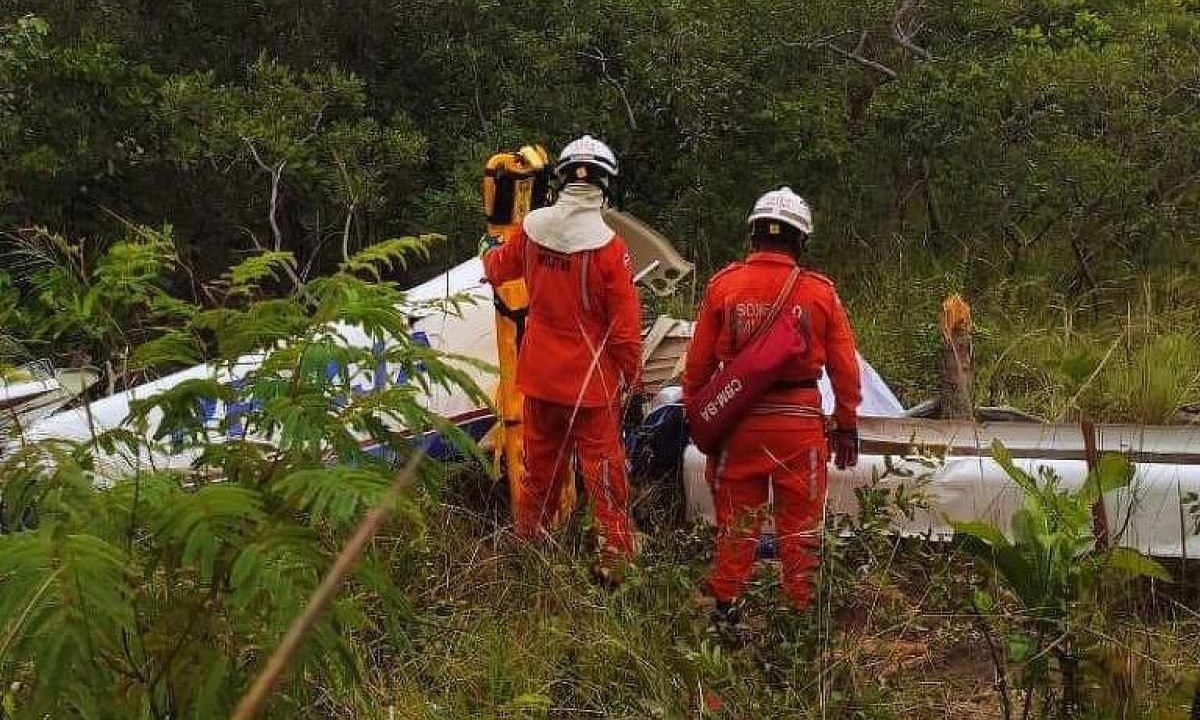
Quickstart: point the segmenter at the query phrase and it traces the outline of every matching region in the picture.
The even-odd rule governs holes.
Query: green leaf
[[[996,605],[994,597],[989,593],[979,588],[975,588],[972,595],[972,605],[978,612],[984,615],[990,615],[995,611]]]
[[[107,539],[91,534],[79,533],[55,534],[41,528],[32,532],[0,537],[0,619],[0,654],[5,660],[28,664],[38,670],[28,678],[33,685],[33,703],[47,708],[59,703],[74,707],[76,714],[87,711],[96,678],[106,678],[98,651],[115,652],[123,635],[133,630],[132,583],[124,552]]]
[[[234,554],[265,516],[260,494],[252,489],[226,484],[204,486],[193,493],[180,495],[170,506],[163,509],[156,520],[160,540],[177,553],[182,564],[196,570],[206,582],[214,577],[218,561]]]
[[[1036,494],[1038,490],[1037,483],[1034,478],[1014,464],[1011,454],[998,438],[993,440],[992,446],[992,456],[1010,478],[1014,482],[1027,494]]]
[[[228,714],[229,683],[234,674],[231,664],[226,656],[213,652],[202,653],[208,662],[197,669],[200,677],[194,692],[193,720],[208,720]]]
[[[158,440],[173,434],[179,434],[193,439],[203,437],[209,424],[205,407],[207,403],[220,402],[232,402],[236,396],[231,386],[211,377],[207,378],[189,378],[144,400],[135,400],[130,403],[130,421],[149,422],[152,411],[160,411],[162,415],[154,432],[153,439]]]
[[[445,239],[439,235],[424,235],[419,237],[410,236],[385,240],[364,248],[349,258],[342,266],[342,270],[349,273],[362,272],[377,280],[380,279],[383,270],[395,267],[407,267],[408,258],[414,256],[420,259],[428,259],[430,247],[433,243]]]
[[[1027,556],[1016,546],[997,549],[992,562],[1004,584],[1017,595],[1027,608],[1040,608],[1046,603],[1044,580],[1044,576],[1040,574],[1037,561]]]
[[[131,358],[132,367],[139,369],[149,369],[164,366],[189,366],[199,364],[203,358],[203,346],[197,338],[187,330],[173,330],[137,347]]]
[[[1048,534],[1050,524],[1049,519],[1041,503],[1037,498],[1027,498],[1021,508],[1014,513],[1012,520],[1013,533],[1016,544],[1036,544]]]
[[[1106,566],[1135,577],[1148,577],[1167,582],[1174,580],[1164,566],[1153,559],[1132,548],[1126,547],[1117,547],[1108,551],[1105,560]]]
[[[311,528],[276,520],[257,527],[255,536],[242,545],[238,551],[229,575],[231,605],[241,611],[248,630],[273,642],[283,631],[303,606],[327,564],[327,559],[320,539]]]
[[[1126,456],[1116,453],[1105,453],[1100,458],[1094,471],[1090,473],[1086,485],[1081,491],[1081,497],[1088,504],[1095,502],[1104,494],[1126,486],[1132,481],[1136,469]]]
[[[247,293],[256,288],[263,282],[267,280],[279,280],[286,271],[296,269],[296,260],[294,254],[286,251],[266,251],[256,255],[252,256],[230,269],[227,276],[231,293]]]
[[[377,504],[388,487],[389,478],[382,473],[371,469],[342,466],[301,470],[289,474],[274,485],[274,489],[296,508],[312,515],[314,519],[330,521],[337,525],[347,525],[367,509]]]
[[[1009,545],[1008,541],[1000,530],[991,524],[979,521],[972,521],[968,522],[955,522],[951,524],[956,534],[972,536],[992,546],[1001,547]]]
[[[1030,657],[1034,648],[1034,641],[1025,633],[1017,631],[1010,633],[1006,636],[1006,652],[1010,661],[1016,663],[1023,663]]]

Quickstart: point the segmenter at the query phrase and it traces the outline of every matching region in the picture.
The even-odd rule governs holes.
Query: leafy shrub
[[[460,363],[411,340],[402,292],[376,279],[381,269],[425,248],[425,242],[405,238],[370,247],[347,261],[337,273],[299,285],[285,297],[267,298],[259,284],[288,274],[292,261],[286,252],[251,258],[231,270],[213,291],[224,299],[219,308],[189,309],[184,325],[142,346],[136,354],[145,365],[190,362],[197,354],[214,355],[216,377],[189,380],[134,404],[126,425],[79,444],[51,441],[22,443],[0,467],[3,526],[11,531],[0,536],[0,681],[16,689],[5,701],[13,717],[161,718],[222,716],[282,634],[365,509],[380,501],[395,472],[393,461],[413,452],[403,434],[438,429],[467,450],[470,441],[421,405],[421,391],[439,385],[487,402]],[[355,573],[353,590],[317,625],[288,683],[268,712],[277,717],[319,716],[324,687],[349,687],[363,668],[351,639],[404,631],[391,620],[406,606],[381,555],[370,550]],[[421,537],[421,515],[413,495],[399,498],[401,545]],[[118,450],[140,459],[131,477],[103,478],[98,457]],[[375,392],[356,393],[355,380],[374,386],[382,363],[392,375],[404,370],[408,384],[380,384]],[[196,461],[184,469],[156,469],[151,458],[166,453],[192,453]],[[211,422],[204,409],[215,402],[237,403],[243,411]],[[364,330],[373,342],[367,348],[348,345],[343,337],[351,325]],[[231,384],[228,379],[252,350],[258,365]],[[373,616],[365,610],[381,602],[387,611]]]
[[[1009,628],[1003,645],[991,639],[992,626],[985,627],[999,675],[1004,677],[1010,664],[1021,668],[1020,682],[1025,691],[1023,719],[1035,694],[1048,698],[1054,669],[1060,679],[1061,714],[1071,716],[1080,709],[1083,684],[1079,666],[1099,636],[1085,632],[1104,620],[1103,606],[1117,578],[1149,577],[1170,581],[1170,576],[1157,562],[1128,547],[1095,548],[1092,530],[1092,507],[1106,492],[1127,486],[1133,476],[1133,466],[1121,455],[1105,455],[1079,490],[1063,489],[1059,476],[1043,466],[1036,478],[1015,465],[1006,448],[997,440],[992,446],[992,455],[1025,496],[1022,506],[1013,517],[1011,541],[996,527],[984,522],[954,523],[964,549],[976,558],[1018,607],[1015,617],[1005,616],[998,601],[983,589],[975,590],[973,610],[990,623],[1004,616]],[[1006,719],[1014,716],[1005,683],[999,686]]]

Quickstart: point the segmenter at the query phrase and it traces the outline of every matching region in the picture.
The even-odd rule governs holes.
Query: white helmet
[[[589,180],[588,171],[592,169],[600,171],[600,175],[615,177],[620,173],[615,153],[603,142],[598,140],[589,135],[584,135],[568,144],[561,152],[555,170],[556,174],[563,183],[569,183],[573,181],[584,182]],[[577,165],[585,168],[576,179],[563,176],[569,167]],[[597,173],[592,172],[593,179]]]
[[[757,220],[776,220],[784,223],[807,235],[811,234],[813,223],[810,209],[806,201],[786,186],[779,189],[765,193],[756,202],[747,220],[748,224],[752,224]]]

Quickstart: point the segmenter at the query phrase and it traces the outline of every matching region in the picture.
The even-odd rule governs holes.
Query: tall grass
[[[842,289],[862,351],[907,406],[933,396],[937,389],[941,346],[937,323],[941,300],[952,292],[963,292],[972,306],[975,329],[976,402],[981,405],[1010,405],[1052,420],[1069,421],[1085,416],[1097,421],[1155,424],[1176,422],[1177,411],[1185,404],[1200,401],[1200,287],[1185,275],[1155,275],[1114,284],[1101,290],[1079,295],[1052,290],[1051,279],[1036,277],[984,281],[964,264],[915,261],[904,263],[888,251],[870,272],[857,272]]]
[[[1171,422],[1182,405],[1200,397],[1200,339],[1192,332],[1173,332],[1146,339],[1141,344],[1126,349],[1124,356],[1104,377],[1104,393],[1107,404],[1105,415],[1145,424],[1159,424]]]
[[[519,544],[489,511],[444,503],[428,512],[427,540],[420,554],[397,559],[396,573],[407,578],[412,616],[400,623],[399,636],[358,639],[375,658],[361,687],[330,692],[330,712],[340,717],[418,720],[474,718],[792,718],[992,718],[998,711],[986,646],[964,611],[973,588],[971,563],[952,548],[880,537],[888,552],[856,552],[857,539],[830,540],[820,586],[831,623],[778,612],[779,592],[773,569],[760,575],[748,595],[748,633],[743,646],[725,646],[707,630],[706,610],[698,601],[712,538],[705,530],[664,531],[651,537],[626,585],[611,594],[592,586],[586,575],[586,527],[573,525],[553,545],[533,548]],[[1120,620],[1139,653],[1151,646],[1156,657],[1133,680],[1148,698],[1200,660],[1200,647],[1187,640],[1195,624],[1156,624],[1123,615]],[[475,482],[466,474],[454,482]]]

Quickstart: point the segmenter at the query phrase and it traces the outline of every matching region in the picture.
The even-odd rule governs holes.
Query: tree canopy
[[[1099,313],[1123,306],[1145,277],[1194,277],[1200,208],[1200,7],[1195,0],[1019,0],[815,2],[800,8],[755,0],[583,1],[558,3],[482,0],[299,2],[292,0],[162,2],[47,0],[9,4],[0,17],[0,225],[12,232],[39,225],[69,238],[120,238],[124,222],[172,226],[183,259],[177,294],[187,294],[249,250],[293,251],[301,271],[328,269],[358,248],[383,238],[430,231],[449,235],[442,266],[472,247],[482,227],[478,190],[482,162],[495,150],[539,140],[554,149],[584,131],[606,139],[622,158],[622,203],[666,233],[708,273],[744,250],[744,216],[757,194],[785,183],[807,197],[815,210],[814,260],[842,284],[853,312],[869,303],[917,301],[893,294],[898,284],[969,292],[1018,314],[1058,304]]]

